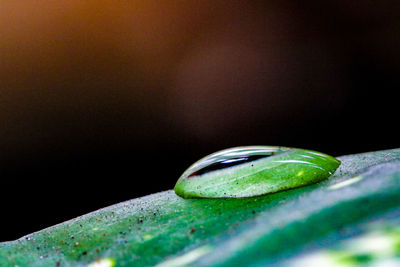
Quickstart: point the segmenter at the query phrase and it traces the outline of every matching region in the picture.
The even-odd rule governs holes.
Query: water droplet
[[[188,168],[182,175],[177,182],[174,189],[177,194],[184,198],[227,198],[231,197],[235,198],[256,196],[280,191],[298,187],[318,182],[326,179],[333,174],[340,164],[340,161],[333,157],[319,152],[301,149],[281,147],[259,146],[249,146],[247,147],[239,147],[223,150],[212,154],[201,159]]]

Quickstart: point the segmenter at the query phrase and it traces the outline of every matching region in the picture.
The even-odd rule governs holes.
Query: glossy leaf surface
[[[400,149],[340,157],[342,164],[333,176],[320,183],[272,194],[252,198],[206,199],[183,199],[175,195],[174,191],[167,191],[132,200],[108,207],[26,236],[16,241],[0,243],[0,266],[87,266],[94,267],[96,263],[105,266],[183,266],[230,266],[234,264],[260,266],[283,264],[293,261],[297,262],[297,258],[316,251],[323,246],[332,246],[340,240],[360,234],[364,231],[363,225],[388,214],[394,218],[397,214],[391,210],[400,207],[400,171],[399,167]]]
[[[308,150],[280,147],[258,146],[247,146],[228,149],[212,154],[202,159],[195,163],[186,170],[179,179],[174,189],[177,194],[184,198],[232,198],[257,196],[298,187],[318,182],[326,179],[333,174],[340,164],[340,161],[328,155],[318,152]]]

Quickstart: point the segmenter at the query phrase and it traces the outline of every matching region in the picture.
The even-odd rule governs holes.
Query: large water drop
[[[318,182],[328,178],[333,174],[340,164],[340,161],[333,157],[319,152],[308,150],[282,147],[260,146],[248,146],[246,147],[239,147],[223,150],[212,154],[201,159],[188,168],[182,175],[177,182],[174,189],[177,194],[184,198],[232,198],[249,197],[271,193],[298,187]]]

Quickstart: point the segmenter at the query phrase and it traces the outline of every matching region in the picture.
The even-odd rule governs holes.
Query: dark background
[[[336,156],[347,154],[400,147],[397,91],[400,84],[400,12],[398,1],[250,1],[132,1],[9,1],[0,2],[0,165],[1,241],[10,240],[103,207],[123,201],[172,188],[180,175],[189,165],[203,156],[224,148],[242,145],[278,145],[313,149]]]

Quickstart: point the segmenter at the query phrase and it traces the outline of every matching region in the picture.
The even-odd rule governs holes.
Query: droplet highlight
[[[260,146],[249,146],[226,149],[212,154],[201,159],[188,168],[177,181],[174,189],[176,194],[184,198],[237,198],[257,196],[303,186],[321,181],[331,176],[340,165],[340,161],[333,157],[326,154],[310,150],[282,147]]]

